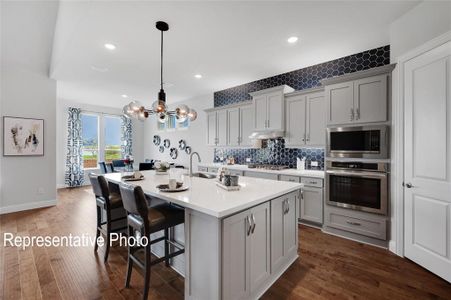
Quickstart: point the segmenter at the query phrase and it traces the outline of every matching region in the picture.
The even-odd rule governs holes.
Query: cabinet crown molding
[[[320,80],[322,86],[323,86],[344,82],[351,81],[367,77],[375,76],[384,74],[388,74],[392,72],[396,65],[395,62],[394,64],[390,64],[370,69],[342,75],[329,78],[327,78]]]
[[[288,93],[293,92],[294,90],[293,88],[287,85],[280,85],[282,86],[278,86],[261,90],[249,93],[252,97],[260,95],[279,91],[285,94]]]
[[[312,88],[300,90],[295,91],[285,94],[285,98],[290,97],[302,95],[314,93],[319,92],[324,92],[325,88],[322,86],[318,87]]]
[[[248,101],[239,102],[227,105],[205,109],[204,111],[208,113],[209,112],[211,112],[223,110],[232,108],[243,107],[247,106],[252,105],[252,100],[246,100]]]

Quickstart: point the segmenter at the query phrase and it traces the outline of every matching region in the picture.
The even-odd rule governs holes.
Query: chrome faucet
[[[192,160],[194,155],[197,155],[199,164],[201,161],[200,154],[199,156],[198,152],[192,152],[190,156],[190,165],[189,176],[192,177],[193,175],[193,170],[192,172],[193,167],[192,164]]]

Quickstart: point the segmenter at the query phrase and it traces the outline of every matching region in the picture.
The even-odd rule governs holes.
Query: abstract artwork
[[[3,156],[44,156],[44,120],[40,119],[13,117],[5,116],[3,119]]]

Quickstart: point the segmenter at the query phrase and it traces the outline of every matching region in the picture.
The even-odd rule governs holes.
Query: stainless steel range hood
[[[274,139],[284,137],[284,131],[278,130],[263,130],[261,131],[256,131],[252,133],[249,137],[250,139],[255,140],[261,140]]]

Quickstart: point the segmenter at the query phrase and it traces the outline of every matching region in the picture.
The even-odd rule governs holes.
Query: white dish
[[[189,188],[190,187],[186,186],[183,185],[179,187],[174,189],[166,188],[160,188],[160,186],[168,186],[166,185],[160,185],[156,187],[158,188],[160,192],[180,192],[188,190]]]

